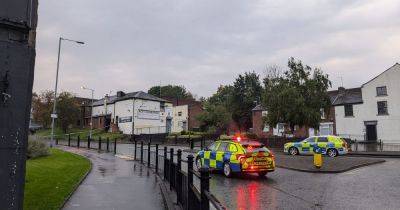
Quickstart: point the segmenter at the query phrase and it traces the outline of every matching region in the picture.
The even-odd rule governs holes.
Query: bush
[[[42,141],[36,140],[28,140],[27,157],[28,159],[33,158],[35,158],[49,155],[50,154],[49,149],[46,143]]]

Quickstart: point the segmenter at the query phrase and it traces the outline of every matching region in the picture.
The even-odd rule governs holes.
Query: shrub
[[[33,158],[35,158],[49,155],[50,154],[49,149],[46,143],[42,141],[36,140],[28,140],[27,157],[28,159]]]

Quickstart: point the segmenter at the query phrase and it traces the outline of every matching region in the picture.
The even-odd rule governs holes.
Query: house
[[[124,93],[123,91],[118,91],[116,95],[112,96],[107,95],[103,98],[93,103],[93,110],[92,114],[93,118],[93,127],[99,129],[104,129],[113,132],[121,132],[128,135],[137,134],[146,134],[167,133],[171,131],[172,123],[172,117],[173,113],[172,104],[165,100],[141,91],[128,93]]]
[[[83,128],[84,127],[90,127],[91,106],[92,99],[80,97],[74,97],[75,101],[79,104],[80,112],[80,116],[76,124],[76,126]]]
[[[359,88],[347,89],[339,88],[337,98],[334,104],[335,109],[336,131],[338,135],[358,140],[373,141],[381,140],[386,143],[400,142],[400,108],[400,64],[396,64],[364,84]]]
[[[172,132],[191,131],[200,129],[200,121],[196,119],[198,115],[203,112],[203,110],[201,102],[193,99],[185,99],[167,98],[163,98],[166,100],[171,102],[173,106],[173,117],[172,121],[173,125],[172,128]]]

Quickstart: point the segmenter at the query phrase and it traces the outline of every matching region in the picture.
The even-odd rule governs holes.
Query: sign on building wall
[[[120,117],[119,119],[119,123],[123,123],[132,122],[132,116],[128,116],[130,117]]]
[[[144,119],[159,120],[160,118],[160,112],[158,111],[146,110],[142,109],[138,109],[138,118],[140,119]]]

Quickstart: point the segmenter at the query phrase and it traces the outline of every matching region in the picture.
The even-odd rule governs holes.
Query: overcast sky
[[[142,90],[146,92],[150,86],[161,84],[174,84],[183,85],[196,96],[209,96],[214,93],[219,85],[232,83],[238,74],[254,70],[262,75],[266,65],[278,65],[286,68],[288,58],[292,56],[313,67],[319,67],[330,76],[335,88],[341,84],[341,76],[345,87],[357,87],[391,66],[400,60],[400,0],[305,0],[291,1],[265,0],[261,1],[229,0],[156,0],[39,0],[39,22],[37,34],[37,50],[34,91],[54,89],[58,41],[58,36],[85,41],[83,46],[63,41],[60,69],[59,89],[73,92],[80,96],[90,96],[89,92],[80,90],[80,86],[85,85],[96,90],[95,97],[101,97],[107,93],[122,90],[130,92]]]

